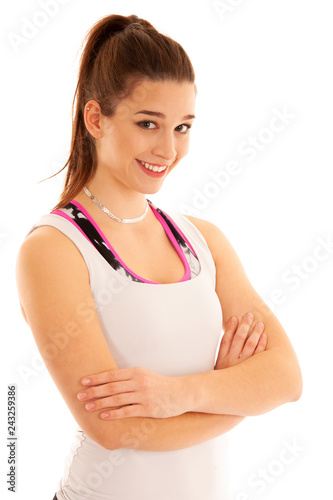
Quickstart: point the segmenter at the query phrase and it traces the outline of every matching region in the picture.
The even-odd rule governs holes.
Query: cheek
[[[190,139],[189,137],[185,137],[187,138],[179,144],[178,151],[178,157],[181,158],[182,158],[188,154],[189,150],[190,143]]]
[[[144,151],[149,147],[149,139],[148,134],[144,134],[141,130],[137,129],[131,125],[125,124],[122,127],[120,123],[120,125],[117,129],[113,131],[112,138],[112,142],[118,151],[122,150],[122,154],[127,155],[133,155],[135,156]]]
[[[152,147],[152,141],[148,134],[132,133],[132,134],[128,136],[130,137],[130,141],[127,140],[126,145],[127,146],[123,145],[125,146],[127,151],[132,153],[132,155],[137,156],[141,154],[143,154],[150,150]]]

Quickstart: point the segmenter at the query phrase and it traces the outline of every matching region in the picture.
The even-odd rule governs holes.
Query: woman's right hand
[[[243,317],[238,326],[238,319],[234,316],[227,321],[227,326],[221,341],[218,355],[214,369],[222,369],[234,366],[242,362],[256,354],[265,351],[267,344],[267,336],[263,333],[264,327],[263,323],[256,323],[252,331],[251,330],[254,317],[249,317],[247,312]]]

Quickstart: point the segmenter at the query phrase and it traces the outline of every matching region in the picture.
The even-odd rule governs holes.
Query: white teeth
[[[167,167],[168,166],[156,167],[158,166],[153,166],[147,163],[143,162],[139,160],[142,165],[146,168],[152,171],[156,172],[160,172],[164,171]]]

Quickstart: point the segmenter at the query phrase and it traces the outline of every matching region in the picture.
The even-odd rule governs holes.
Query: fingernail
[[[237,321],[235,317],[232,317],[230,320],[230,324],[236,324],[236,320]]]
[[[90,410],[94,408],[95,406],[95,404],[93,403],[89,403],[85,405],[85,408],[88,410]]]
[[[79,393],[77,396],[79,400],[82,400],[86,398],[87,396],[87,394],[85,393]]]
[[[101,415],[102,419],[103,417],[104,419],[109,417],[109,414],[107,413],[102,413]]]
[[[253,314],[252,313],[248,313],[246,316],[246,318],[250,320],[253,319]]]
[[[267,339],[267,335],[266,334],[262,334],[261,337],[264,341],[265,340]]]
[[[82,384],[85,385],[89,384],[91,381],[90,379],[86,378],[82,380]]]
[[[257,328],[260,330],[263,330],[264,326],[264,324],[260,322],[260,323],[257,324]]]

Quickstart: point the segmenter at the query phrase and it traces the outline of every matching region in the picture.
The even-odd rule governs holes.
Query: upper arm
[[[186,216],[199,230],[204,237],[210,250],[214,260],[216,268],[216,291],[221,305],[223,316],[223,328],[225,329],[227,321],[233,316],[237,316],[239,320],[248,312],[254,313],[254,323],[261,321],[265,324],[265,332],[267,336],[267,346],[266,350],[274,350],[282,353],[286,361],[289,354],[290,360],[298,366],[298,364],[295,353],[285,331],[277,318],[256,291],[250,282],[247,276],[243,266],[236,252],[222,231],[215,225],[207,221],[190,216]]]
[[[110,434],[110,426],[116,428],[122,423],[115,421],[111,423],[103,421],[96,412],[87,412],[75,395],[83,388],[80,382],[85,375],[117,368],[104,337],[97,315],[89,283],[89,273],[82,256],[72,241],[55,228],[49,227],[40,227],[30,234],[24,241],[20,249],[17,260],[17,283],[20,300],[26,319],[33,333],[38,348],[48,370],[77,423],[88,436],[102,446],[107,448],[118,447],[108,441]],[[118,435],[118,431],[111,434]]]

